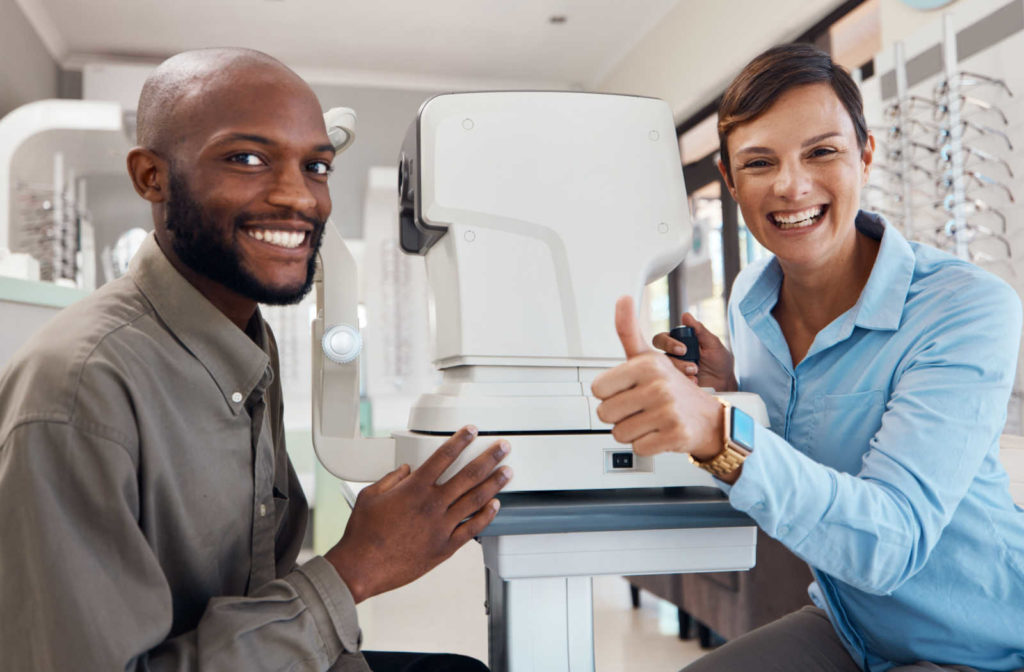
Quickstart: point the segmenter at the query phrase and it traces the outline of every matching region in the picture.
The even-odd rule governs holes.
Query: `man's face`
[[[311,287],[317,250],[331,206],[327,182],[334,154],[325,130],[318,102],[308,89],[271,69],[257,72],[197,96],[187,115],[178,116],[190,125],[170,161],[170,179],[166,221],[176,256],[191,269],[243,297],[262,303],[283,304],[298,302]]]
[[[305,219],[314,228],[308,235],[312,250],[307,261],[304,280],[299,287],[293,283],[283,286],[264,282],[247,262],[239,238],[239,232],[247,228],[259,227],[261,223],[258,215],[242,211],[236,216],[226,237],[224,227],[206,214],[180,174],[172,169],[170,180],[170,197],[167,204],[167,227],[173,234],[173,249],[178,258],[193,270],[242,296],[263,304],[284,305],[297,303],[308,293],[312,285],[316,263],[316,255],[322,236],[324,220]]]

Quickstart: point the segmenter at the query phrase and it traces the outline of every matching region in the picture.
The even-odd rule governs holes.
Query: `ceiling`
[[[156,61],[181,50],[208,46],[245,46],[271,53],[299,71],[329,73],[334,80],[366,78],[369,74],[399,87],[527,85],[592,88],[670,11],[684,0],[401,0],[57,0],[17,0],[59,63],[71,69],[100,58]],[[551,23],[552,16],[565,16],[565,23]]]

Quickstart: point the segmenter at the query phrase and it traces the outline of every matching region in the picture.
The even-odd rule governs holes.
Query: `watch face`
[[[733,405],[731,408],[730,431],[730,439],[737,444],[749,451],[753,451],[754,437],[754,419],[748,414]]]

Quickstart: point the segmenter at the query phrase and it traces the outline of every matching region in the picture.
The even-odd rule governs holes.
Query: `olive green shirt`
[[[320,556],[296,567],[309,509],[285,450],[276,346],[258,311],[244,334],[175,270],[150,235],[133,262],[131,272],[58,314],[18,352],[0,378],[0,655],[0,665],[11,672],[62,670],[368,670],[359,650],[360,635],[352,596],[332,566]]]

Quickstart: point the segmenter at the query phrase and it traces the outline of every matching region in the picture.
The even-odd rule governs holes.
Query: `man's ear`
[[[140,147],[135,147],[127,154],[127,169],[134,188],[141,197],[154,204],[166,202],[169,196],[169,167],[167,161],[151,150]]]

